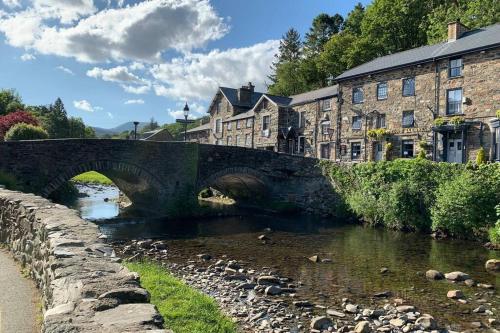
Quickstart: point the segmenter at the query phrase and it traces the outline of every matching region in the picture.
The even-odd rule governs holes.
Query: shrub
[[[496,111],[496,117],[499,118],[500,118],[500,109]]]
[[[462,236],[471,234],[476,235],[482,234],[486,228],[493,226],[496,220],[495,213],[495,206],[500,200],[500,165],[496,164],[484,165],[475,170],[468,170],[460,174],[456,177],[440,185],[436,192],[436,201],[431,210],[432,218],[432,229],[446,232],[454,236]]]
[[[426,154],[425,150],[420,150],[417,156],[418,159],[426,159]]]
[[[492,243],[496,245],[500,245],[500,204],[496,206],[496,210],[498,219],[494,227],[490,228],[489,233],[489,238]]]
[[[434,120],[434,125],[438,127],[441,126],[445,125],[446,123],[446,122],[445,118],[441,117],[439,117]]]
[[[454,116],[449,119],[449,124],[456,126],[458,126],[464,123],[465,121],[464,117],[458,116]]]
[[[5,140],[8,141],[27,140],[48,139],[48,133],[41,127],[23,123],[13,125],[5,135]]]
[[[5,116],[0,117],[0,140],[2,140],[9,129],[13,126],[20,123],[30,124],[35,126],[39,125],[37,119],[27,112],[21,111],[10,113]]]
[[[476,165],[480,166],[481,165],[486,163],[486,158],[485,151],[483,147],[481,147],[478,152],[477,156],[476,157]]]
[[[393,146],[390,142],[386,144],[385,147],[384,157],[385,161],[389,161],[390,159],[390,154],[392,150]]]

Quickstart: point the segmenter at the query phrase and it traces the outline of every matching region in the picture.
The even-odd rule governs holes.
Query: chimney
[[[242,86],[242,87],[238,89],[238,98],[240,103],[245,104],[250,104],[251,102],[252,93],[254,92],[254,87],[250,81],[247,86]]]
[[[455,41],[461,37],[463,33],[469,30],[466,26],[461,23],[459,19],[456,20],[456,21],[448,23],[448,42],[452,42]]]

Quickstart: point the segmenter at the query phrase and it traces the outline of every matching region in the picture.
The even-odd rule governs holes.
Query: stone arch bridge
[[[0,143],[0,172],[12,176],[23,189],[46,197],[74,176],[87,171],[97,171],[109,177],[133,202],[137,207],[167,214],[185,206],[189,202],[193,202],[201,189],[208,187],[212,187],[238,200],[264,203],[277,202],[284,202],[293,204],[303,209],[323,214],[332,212],[336,197],[327,178],[322,173],[315,159],[244,148],[179,142],[158,142],[98,139],[64,139],[56,140],[5,142]]]

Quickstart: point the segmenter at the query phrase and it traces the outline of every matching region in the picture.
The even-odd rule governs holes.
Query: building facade
[[[475,159],[480,149],[484,149],[490,161],[500,160],[500,62],[500,24],[470,31],[458,21],[449,24],[448,41],[442,43],[409,50],[378,58],[347,71],[335,78],[336,85],[293,96],[276,96],[255,91],[251,83],[238,89],[221,87],[215,95],[209,108],[210,124],[188,131],[188,139],[204,143],[232,145],[348,162],[388,160],[398,158],[412,158],[420,155],[436,161],[464,163]]]

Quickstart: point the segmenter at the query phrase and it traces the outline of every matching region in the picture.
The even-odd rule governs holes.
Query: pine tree
[[[318,54],[322,51],[325,44],[333,35],[339,33],[342,27],[344,20],[342,16],[338,14],[331,16],[327,14],[323,13],[313,19],[312,25],[308,33],[306,33],[304,45],[305,53],[310,57]]]
[[[278,52],[275,56],[275,61],[271,64],[272,74],[267,77],[271,80],[270,88],[277,83],[277,75],[278,69],[281,64],[299,61],[302,53],[302,46],[301,37],[297,30],[290,28],[282,37],[279,48]]]
[[[49,112],[46,117],[44,126],[49,134],[49,138],[65,138],[69,137],[69,123],[67,115],[67,112],[61,99],[57,98],[54,104],[49,106]]]

